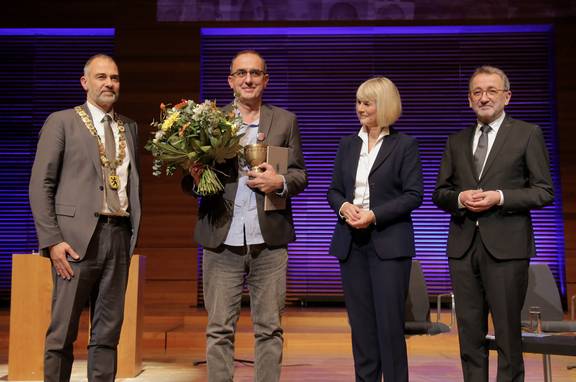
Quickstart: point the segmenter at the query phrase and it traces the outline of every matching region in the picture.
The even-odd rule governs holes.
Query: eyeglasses
[[[261,78],[266,74],[263,70],[255,69],[246,70],[244,69],[238,69],[238,70],[230,74],[230,76],[233,76],[239,78],[245,78],[249,73],[252,78]]]
[[[473,99],[481,99],[484,93],[490,98],[493,98],[497,96],[499,92],[506,92],[510,90],[506,89],[500,89],[490,88],[486,90],[479,89],[475,89],[471,91],[470,92],[470,96],[471,95]]]

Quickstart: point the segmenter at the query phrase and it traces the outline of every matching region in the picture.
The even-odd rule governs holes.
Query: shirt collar
[[[505,112],[503,111],[501,115],[495,120],[488,124],[491,128],[494,133],[497,133],[505,117]],[[480,129],[484,124],[478,121],[477,122],[476,132],[480,131]]]
[[[258,127],[259,127],[259,119],[254,121],[250,123],[247,123],[243,122],[241,123],[247,127],[247,128]]]
[[[363,125],[357,135],[361,138],[364,143],[368,143],[368,133]],[[389,128],[383,128],[380,133],[377,140],[377,143],[381,141],[384,137],[390,134],[390,132]]]
[[[88,101],[87,102],[87,106],[93,119],[93,121],[100,123],[103,119],[106,114],[110,116],[113,122],[115,120],[114,115],[114,113],[113,108],[110,112],[106,113],[101,109]]]

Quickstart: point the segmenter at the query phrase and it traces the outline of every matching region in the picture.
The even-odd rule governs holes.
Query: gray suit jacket
[[[456,258],[463,256],[471,245],[476,227],[476,220],[484,243],[490,253],[498,259],[507,259],[528,258],[536,255],[531,221],[530,210],[543,207],[553,202],[553,187],[549,167],[549,159],[542,132],[538,126],[514,119],[506,116],[499,130],[486,162],[481,179],[477,178],[474,170],[472,144],[476,124],[449,137],[446,146],[432,200],[438,207],[451,214],[447,251],[448,256]],[[480,188],[486,190],[502,190],[504,198],[504,203],[479,214],[458,208],[458,196],[461,191]]]
[[[285,245],[295,240],[295,235],[291,210],[290,198],[304,190],[308,183],[301,147],[300,136],[296,116],[292,113],[280,108],[265,104],[261,106],[259,131],[265,135],[264,144],[289,148],[288,171],[285,176],[287,187],[287,206],[286,210],[264,211],[264,193],[256,192],[256,198],[259,222],[263,237],[266,243],[271,246],[280,246]],[[224,193],[215,196],[203,197],[199,209],[199,217],[195,232],[195,238],[198,243],[207,248],[215,248],[222,244],[226,238],[231,224],[234,202],[238,185],[238,165],[237,160],[230,160],[218,169],[229,176],[219,176],[224,186]],[[193,190],[193,178],[188,174],[182,181],[182,189],[189,194],[196,196]]]
[[[98,221],[99,213],[102,208],[104,187],[97,143],[73,108],[53,113],[47,119],[41,131],[29,186],[29,196],[40,248],[45,255],[48,247],[63,241],[68,242],[77,253],[83,258]],[[126,140],[128,153],[130,158],[128,191],[130,217],[132,225],[131,254],[135,248],[141,213],[140,200],[139,167],[137,126],[135,122],[123,116],[118,116],[123,120],[126,130]],[[84,103],[83,108],[90,117],[90,112]]]

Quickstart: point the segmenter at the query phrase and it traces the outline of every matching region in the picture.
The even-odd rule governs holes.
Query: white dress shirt
[[[358,166],[356,175],[354,197],[353,204],[359,206],[363,209],[368,210],[370,207],[369,174],[381,147],[384,137],[389,134],[389,129],[384,129],[382,130],[372,150],[368,151],[368,133],[363,126],[357,135],[362,139],[362,145],[358,162]]]
[[[503,112],[502,115],[488,125],[492,128],[488,133],[488,145],[487,152],[486,156],[482,165],[482,170],[480,174],[480,178],[482,176],[485,164],[490,153],[492,147],[497,135],[499,129],[505,117],[505,112]],[[482,133],[481,128],[484,124],[478,121],[474,137],[473,142],[472,152],[474,153],[478,145],[479,139]]]
[[[481,178],[483,174],[484,168],[497,135],[498,132],[505,117],[505,112],[502,112],[501,116],[492,122],[488,124],[492,129],[488,132],[488,146],[486,156],[483,163],[479,178]],[[484,124],[479,121],[478,120],[475,132],[472,145],[472,152],[474,153],[478,145],[479,139],[482,133],[481,128]],[[504,196],[502,190],[496,190],[500,195],[500,200],[498,205],[503,205],[504,201]],[[458,196],[458,207],[462,209],[465,208],[460,199],[461,192]]]
[[[116,145],[116,153],[119,154],[119,133],[118,124],[115,119],[113,111],[106,113],[98,107],[93,105],[88,100],[87,105],[92,117],[93,123],[99,137],[103,145],[106,145],[105,139],[104,128],[102,121],[105,115],[108,114],[112,119],[111,125]],[[126,143],[126,154],[122,163],[117,167],[116,172],[120,179],[120,187],[118,188],[118,192],[121,208],[126,215],[128,210],[129,204],[127,193],[128,173],[128,169],[130,162],[130,155],[127,140]],[[102,193],[103,207],[101,213],[106,214],[110,214],[111,212],[106,204],[105,192]],[[107,179],[103,179],[104,185],[105,187],[107,184]]]

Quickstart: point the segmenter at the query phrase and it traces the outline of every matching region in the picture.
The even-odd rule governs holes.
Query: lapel
[[[465,156],[471,175],[472,173],[474,178],[478,183],[478,178],[474,164],[473,149],[474,136],[476,131],[477,126],[477,122],[475,122],[474,125],[469,128],[466,134]]]
[[[82,134],[84,143],[86,147],[86,151],[88,155],[92,161],[99,178],[102,178],[102,170],[99,153],[98,145],[96,139],[90,132],[78,114],[76,114],[75,117],[77,119],[79,127],[84,133]],[[94,124],[93,118],[88,108],[86,102],[81,106],[86,113]]]
[[[238,184],[238,177],[236,177],[235,181],[231,184],[232,190],[228,198],[230,200],[233,202],[235,199],[235,195],[237,194]],[[234,110],[233,107],[233,103],[230,103],[221,109],[225,113],[227,113]],[[261,125],[263,110],[261,108],[260,125]],[[235,160],[233,165],[237,167],[238,169],[238,164]],[[226,186],[224,194],[225,198],[228,195],[226,191]],[[258,202],[259,198],[258,193],[256,193],[256,199]]]
[[[384,137],[380,148],[376,158],[370,171],[370,177],[374,172],[388,157],[392,152],[398,141],[398,133],[390,126],[390,134]]]
[[[272,109],[265,104],[262,103],[260,112],[259,129],[259,133],[264,133],[264,139],[262,143],[268,144],[269,134],[272,124],[272,119],[273,113]]]
[[[510,117],[506,116],[499,129],[492,147],[489,152],[487,160],[483,170],[483,178],[485,177],[499,152],[503,147],[508,135],[509,135],[511,122]]]
[[[126,141],[127,143],[127,148],[129,156],[132,160],[130,167],[129,165],[130,176],[138,177],[138,171],[133,171],[130,169],[136,169],[136,163],[138,163],[137,158],[137,154],[138,154],[134,136],[133,131],[134,126],[130,123],[127,123],[123,118],[122,120],[124,123]],[[122,117],[116,113],[116,119],[121,119]]]
[[[355,183],[356,175],[358,169],[359,161],[360,154],[363,142],[361,138],[356,135],[351,142],[349,152],[347,158],[346,157],[347,163],[351,163],[351,176],[346,177],[346,181],[349,184],[344,188],[347,190],[351,190],[351,195],[346,195],[353,198],[349,200],[353,200],[354,196]]]
[[[263,133],[265,138],[262,142],[258,141],[258,143],[268,144],[269,138],[269,133],[272,125],[273,115],[273,110],[267,105],[263,103],[261,106],[258,132]],[[233,105],[231,102],[222,109],[226,113],[233,110]]]

